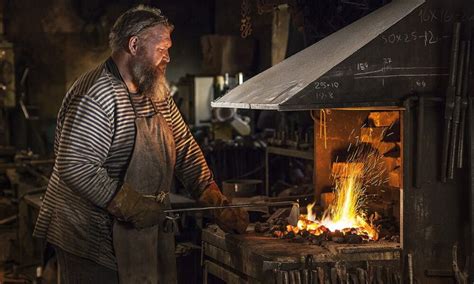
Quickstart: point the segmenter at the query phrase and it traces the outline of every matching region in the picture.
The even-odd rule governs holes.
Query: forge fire
[[[279,238],[296,240],[305,239],[317,244],[323,241],[331,240],[336,242],[359,243],[379,240],[380,238],[396,240],[393,235],[387,236],[386,232],[380,234],[386,219],[375,210],[371,210],[370,215],[367,209],[373,195],[370,190],[376,188],[377,190],[387,185],[389,181],[389,175],[384,152],[380,151],[383,138],[391,135],[385,131],[379,132],[370,132],[369,137],[364,137],[359,133],[365,133],[366,126],[362,125],[361,131],[352,131],[347,141],[351,141],[342,158],[338,157],[331,164],[331,176],[333,192],[329,195],[333,197],[326,208],[315,206],[317,200],[313,203],[306,206],[306,214],[301,214],[298,219],[297,225],[279,223],[271,229],[273,236]],[[388,126],[385,130],[392,128]]]
[[[382,156],[377,149],[358,143],[346,163],[333,163],[333,169],[335,185],[335,198],[333,202],[319,219],[313,209],[314,203],[307,206],[307,214],[300,216],[298,223],[296,227],[289,225],[287,227],[287,232],[293,231],[296,235],[301,231],[307,231],[311,234],[316,235],[320,235],[328,231],[333,232],[341,231],[344,235],[349,233],[359,235],[372,240],[378,240],[378,230],[372,220],[368,220],[364,211],[365,189],[371,185],[382,185],[384,182],[383,178],[385,171],[382,160]]]

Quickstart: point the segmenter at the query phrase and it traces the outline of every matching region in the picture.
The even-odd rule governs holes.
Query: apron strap
[[[166,198],[169,194],[169,192],[160,191],[158,194],[154,195],[143,195],[144,197],[153,199],[158,202],[161,203],[163,203]]]
[[[132,95],[129,91],[129,99],[131,104],[136,118],[138,117],[138,115],[135,104],[134,103],[132,96]],[[155,103],[152,98],[146,97],[149,101],[152,106],[154,111],[154,115],[160,114],[159,113],[158,109]]]

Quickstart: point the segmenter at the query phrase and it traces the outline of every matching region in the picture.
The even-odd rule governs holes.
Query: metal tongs
[[[231,204],[219,206],[196,207],[181,208],[175,209],[170,209],[164,210],[164,213],[177,213],[196,212],[212,210],[218,209],[237,208],[247,208],[268,207],[291,206],[297,201],[277,201],[275,202],[257,202],[253,203],[235,204]]]
[[[297,225],[299,214],[300,216],[299,206],[298,202],[294,201],[276,201],[272,202],[257,202],[253,203],[233,204],[218,206],[194,207],[172,209],[168,209],[164,210],[166,217],[164,225],[164,232],[171,232],[178,228],[176,222],[179,217],[179,213],[195,212],[199,212],[218,209],[237,208],[248,208],[269,207],[292,206],[288,220],[289,224],[293,226]]]

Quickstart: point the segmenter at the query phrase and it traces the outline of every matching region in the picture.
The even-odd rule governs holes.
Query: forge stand
[[[202,234],[203,264],[204,283],[208,283],[208,275],[210,274],[228,283],[286,283],[290,284],[321,283],[402,283],[400,271],[400,253],[401,249],[399,243],[381,241],[364,244],[339,244],[332,242],[325,242],[321,246],[304,243],[295,243],[288,240],[274,238],[252,233],[241,235],[225,234],[214,226],[203,230]]]

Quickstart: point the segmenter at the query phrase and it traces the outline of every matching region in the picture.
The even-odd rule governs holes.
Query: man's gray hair
[[[142,5],[140,5],[127,11],[117,19],[109,34],[109,45],[113,53],[114,52],[120,49],[126,49],[130,37],[139,35],[140,33],[148,28],[161,24],[168,27],[172,30],[174,27],[162,13],[160,9]]]

